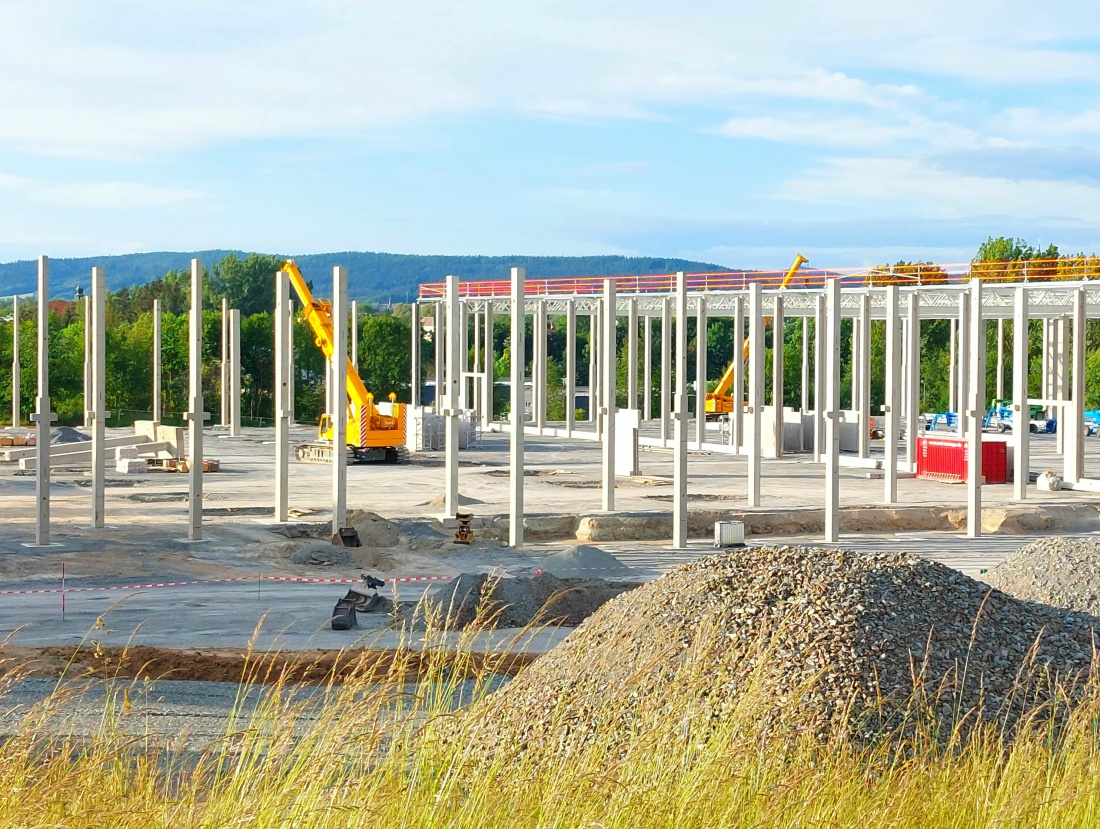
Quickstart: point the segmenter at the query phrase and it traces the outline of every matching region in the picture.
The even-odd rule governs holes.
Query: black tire
[[[998,422],[995,427],[996,431],[1002,434],[1006,432],[1007,426],[1002,422]]]

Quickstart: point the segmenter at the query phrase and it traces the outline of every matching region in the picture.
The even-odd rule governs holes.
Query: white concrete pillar
[[[734,370],[729,395],[732,399],[732,407],[730,429],[730,442],[737,452],[742,452],[745,445],[744,432],[745,397],[745,362],[744,353],[745,331],[745,318],[744,298],[741,294],[734,297],[734,306],[732,343]]]
[[[958,321],[952,317],[949,324],[949,355],[948,378],[949,394],[948,411],[958,413],[959,408],[957,404],[957,354],[956,349]]]
[[[589,371],[588,375],[589,397],[588,420],[594,423],[598,433],[598,390],[599,382],[597,366],[599,347],[599,315],[598,311],[589,315]],[[597,310],[599,305],[597,300],[596,306]]]
[[[230,309],[230,362],[229,381],[230,409],[230,436],[239,437],[241,433],[241,401],[242,397],[241,382],[241,322],[239,309]]]
[[[484,343],[482,351],[483,369],[481,415],[483,425],[487,430],[494,420],[494,399],[493,401],[495,360],[493,309],[491,297],[486,302],[484,314],[485,318],[483,335]]]
[[[772,394],[775,442],[775,457],[780,458],[783,453],[783,432],[784,422],[783,418],[784,396],[784,366],[785,346],[784,335],[785,323],[783,301],[782,295],[776,294],[772,325],[773,337],[772,362]]]
[[[684,272],[678,272],[676,279],[676,347],[675,351],[676,367],[676,390],[674,402],[674,495],[672,547],[676,549],[686,548],[688,540],[687,486],[688,424],[689,413],[687,400],[688,346],[687,328],[688,318],[687,293],[687,281]],[[705,301],[700,297],[700,304]],[[703,313],[705,320],[705,307]]]
[[[91,308],[92,298],[90,294],[83,297],[84,329],[83,393],[84,417],[83,424],[85,428],[91,428],[93,424],[90,418],[90,414],[94,407],[94,396],[92,386],[92,371],[93,354]]]
[[[632,296],[628,303],[627,330],[626,342],[627,350],[627,386],[626,409],[638,409],[638,362],[637,358],[638,344],[638,299]]]
[[[333,272],[332,314],[333,324],[333,352],[330,371],[332,380],[333,398],[332,422],[333,428],[332,461],[333,465],[332,486],[332,532],[335,537],[346,524],[347,500],[347,439],[348,417],[347,375],[348,357],[347,353],[348,337],[348,269],[343,266],[334,266]]]
[[[809,316],[803,316],[801,322],[801,378],[800,413],[805,416],[809,410],[809,368],[810,364],[809,349],[809,328],[810,320]]]
[[[866,292],[860,295],[859,306],[858,336],[859,340],[858,356],[853,365],[853,379],[858,389],[858,421],[859,425],[858,444],[858,454],[860,458],[869,458],[871,420],[872,422],[870,380],[871,366],[871,330],[870,297]]]
[[[823,404],[824,408],[825,524],[824,541],[832,543],[839,541],[840,518],[839,437],[840,393],[840,349],[826,346],[823,350],[825,360]],[[826,343],[839,342],[841,327],[841,286],[839,278],[826,278],[825,283],[825,322],[822,339]]]
[[[221,337],[219,398],[220,406],[220,426],[230,426],[232,418],[231,412],[230,369],[231,350],[230,325],[230,316],[227,298],[223,297],[221,303]]]
[[[602,323],[603,344],[601,356],[601,394],[602,400],[600,411],[602,424],[602,510],[611,512],[615,510],[615,487],[616,481],[615,458],[615,432],[617,356],[616,352],[617,314],[616,285],[614,279],[607,279],[604,284],[603,312],[604,316]]]
[[[459,280],[457,276],[447,275],[446,282],[447,337],[446,342],[446,397],[443,411],[445,419],[445,493],[443,515],[452,518],[459,509],[459,476],[458,463],[459,441],[459,412],[462,401],[461,387],[464,383],[463,370],[465,363],[460,353],[462,348],[462,308],[459,295]]]
[[[1028,402],[1029,330],[1028,297],[1027,290],[1023,285],[1015,287],[1013,327],[1013,397],[1012,410],[1013,424],[1012,433],[1014,448],[1014,499],[1021,500],[1026,499],[1029,480],[1030,407]]]
[[[764,400],[765,355],[764,350],[764,324],[760,282],[751,282],[749,288],[749,339],[748,410],[750,414],[747,453],[747,504],[752,507],[759,506],[761,491],[762,412]]]
[[[643,324],[643,347],[642,420],[647,421],[652,420],[652,316],[645,314]]]
[[[1061,411],[1058,430],[1064,434],[1063,480],[1073,483],[1079,482],[1084,475],[1084,453],[1083,430],[1085,390],[1086,332],[1086,297],[1084,287],[1073,290],[1072,331],[1072,347],[1070,358],[1069,396],[1071,403]],[[1066,428],[1061,428],[1063,422]]]
[[[813,361],[814,391],[814,455],[816,463],[825,463],[825,419],[827,404],[825,384],[826,364],[826,352],[825,339],[826,333],[825,310],[825,291],[815,296],[814,321],[814,357]]]
[[[920,421],[920,374],[921,342],[920,301],[920,290],[914,290],[909,294],[908,321],[906,329],[906,336],[908,340],[907,348],[909,359],[906,365],[906,377],[905,384],[908,390],[905,415],[906,421],[906,470],[915,473],[917,456],[917,441],[921,434]]]
[[[358,353],[359,337],[359,317],[357,301],[353,300],[350,304],[351,337],[350,341],[351,355],[352,366],[358,371],[359,359]]]
[[[970,282],[969,305],[969,341],[967,366],[969,370],[959,374],[969,374],[967,415],[968,467],[968,511],[967,536],[973,538],[981,536],[982,512],[982,421],[984,410],[986,379],[986,341],[982,302],[982,284],[978,278],[972,278]]]
[[[1044,317],[1042,321],[1041,344],[1041,362],[1040,397],[1044,399],[1053,399],[1051,376],[1052,327],[1050,319]]]
[[[511,397],[510,408],[511,433],[510,438],[510,494],[509,517],[509,543],[514,548],[523,547],[524,495],[524,431],[525,425],[524,408],[525,354],[525,293],[524,288],[525,270],[521,268],[511,268],[510,393]]]
[[[91,281],[92,339],[92,396],[93,408],[85,417],[91,424],[92,526],[97,529],[105,527],[105,477],[106,469],[105,422],[109,414],[106,410],[106,372],[105,349],[106,301],[105,270],[100,267],[93,267]]]
[[[18,427],[21,422],[21,376],[19,346],[19,295],[13,295],[13,328],[12,351],[12,426]]]
[[[535,425],[540,435],[544,433],[547,423],[548,376],[547,318],[546,300],[538,299],[536,306],[536,312],[534,318],[534,334],[533,343],[534,359],[532,367],[533,396]]]
[[[434,374],[435,388],[434,409],[437,414],[441,414],[443,410],[446,385],[444,374],[445,362],[445,305],[441,298],[435,305],[435,320],[433,332],[434,356]]]
[[[565,415],[566,419],[565,424],[566,437],[571,437],[575,426],[576,366],[577,360],[576,337],[576,304],[574,299],[568,299],[566,307],[565,382]]]
[[[159,298],[153,301],[153,342],[152,399],[152,420],[159,425],[163,418],[162,381],[162,315]]]
[[[696,374],[696,404],[695,408],[696,420],[696,441],[697,447],[700,451],[706,438],[706,420],[707,366],[707,308],[705,295],[700,294],[697,299]]]
[[[411,306],[410,324],[411,330],[411,372],[410,403],[412,407],[419,407],[421,403],[421,379],[422,375],[421,364],[421,342],[422,338],[419,302],[414,301]]]
[[[468,309],[466,303],[459,299],[458,332],[458,350],[455,356],[457,360],[459,369],[459,377],[458,394],[456,400],[456,408],[467,411],[470,407],[470,393],[468,380],[469,372],[469,330]]]
[[[1068,399],[1067,376],[1066,368],[1068,351],[1066,333],[1066,318],[1061,317],[1052,321],[1053,356],[1052,365],[1052,399]],[[1061,427],[1066,419],[1067,407],[1060,407],[1054,412],[1059,424],[1055,435],[1056,451],[1064,456],[1066,450],[1065,439],[1068,430]]]
[[[188,501],[188,537],[190,541],[201,541],[203,536],[202,520],[203,516],[203,425],[210,416],[204,409],[202,382],[202,364],[203,268],[199,259],[191,259],[191,305],[188,337],[189,347],[189,411],[183,416],[188,423],[189,496]]]
[[[898,448],[900,428],[902,375],[901,356],[902,344],[898,285],[889,285],[885,289],[886,311],[885,378],[884,469],[884,502],[889,505],[897,502]]]
[[[671,348],[671,299],[665,296],[662,300],[661,331],[660,375],[660,437],[663,446],[667,447],[669,438],[670,425],[671,397],[671,365],[672,361]]]
[[[289,421],[292,426],[295,422],[295,404],[296,382],[295,337],[294,339],[296,317],[294,310],[294,300],[290,299],[287,305],[289,318],[287,329],[287,345],[289,357],[288,372],[288,403]]]
[[[996,386],[996,396],[998,400],[1004,400],[1004,335],[1005,323],[1004,319],[997,319],[996,368],[996,372],[995,376]]]
[[[604,395],[603,383],[604,379],[604,352],[603,348],[605,304],[603,298],[596,302],[596,313],[594,323],[595,338],[591,347],[594,357],[594,362],[592,366],[592,376],[591,404],[592,410],[595,414],[595,429],[598,439],[602,439],[604,422],[599,413],[603,405]]]
[[[50,446],[51,424],[57,420],[57,415],[51,409],[49,388],[49,265],[47,256],[40,256],[38,264],[38,324],[37,328],[38,350],[38,380],[35,413],[30,417],[36,428],[36,546],[50,546]],[[15,377],[18,381],[18,348],[15,352],[16,362]],[[18,310],[16,306],[15,319],[18,323]],[[18,416],[19,410],[16,403],[15,411]]]
[[[290,359],[288,344],[289,290],[289,273],[280,270],[276,275],[274,334],[275,375],[274,380],[274,440],[275,448],[274,517],[276,522],[287,522],[289,515],[289,462],[290,448],[289,428],[290,424],[288,404],[289,394]]]
[[[482,348],[482,337],[481,333],[482,313],[476,308],[469,308],[469,314],[472,318],[473,326],[473,350],[471,371],[473,383],[473,395],[471,401],[471,406],[478,420],[482,419],[483,396],[482,391],[482,386],[484,375],[484,367],[481,360]]]
[[[969,419],[963,416],[963,412],[967,409],[971,398],[971,361],[972,357],[971,348],[971,327],[970,310],[971,294],[964,292],[959,294],[958,348],[957,346],[958,361],[956,366],[957,378],[957,400],[959,405],[958,414],[958,433],[960,437],[965,437],[969,428]]]

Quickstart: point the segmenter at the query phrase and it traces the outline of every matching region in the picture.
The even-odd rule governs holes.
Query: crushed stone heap
[[[999,564],[981,576],[985,582],[1002,591],[1018,598],[1100,616],[1100,538],[1069,538],[1051,537],[1033,542],[1010,554]]]
[[[930,703],[942,734],[961,716],[991,718],[1012,726],[1026,709],[1050,697],[1049,674],[1057,674],[1079,690],[1091,665],[1094,618],[1018,601],[940,564],[909,555],[863,554],[840,550],[784,546],[743,548],[701,559],[605,604],[560,645],[537,660],[507,686],[469,710],[467,722],[479,748],[492,754],[522,753],[528,745],[571,751],[596,738],[611,744],[624,740],[640,715],[669,723],[722,721],[746,704],[746,687],[754,683],[752,722],[767,731],[836,735],[850,739],[872,739],[899,725],[914,694],[913,674],[923,672],[926,687],[943,689]],[[1021,688],[1017,676],[1030,677]]]

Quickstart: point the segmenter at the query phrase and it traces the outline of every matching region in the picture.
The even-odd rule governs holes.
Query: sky
[[[1100,3],[947,1],[687,2],[351,0],[155,3],[0,0],[0,260],[224,248],[291,254],[354,250],[436,254],[537,255],[615,254],[689,258],[737,268],[779,268],[801,251],[819,268],[872,265],[901,260],[968,261],[987,236],[1015,236],[1070,252],[1100,252]]]

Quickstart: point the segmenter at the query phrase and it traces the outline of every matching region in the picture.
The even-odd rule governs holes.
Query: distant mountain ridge
[[[536,279],[584,276],[641,275],[688,271],[724,271],[729,269],[718,265],[674,258],[607,256],[462,256],[399,254],[365,252],[336,252],[287,257],[295,259],[304,275],[320,286],[326,285],[334,265],[343,265],[349,268],[349,296],[374,302],[406,302],[416,297],[420,283],[441,281],[450,273],[466,280],[508,279],[512,267],[525,267],[527,277]],[[243,258],[249,254],[241,251],[209,250],[193,252],[158,252],[92,257],[50,259],[50,292],[53,298],[70,298],[79,285],[88,291],[92,266],[106,268],[108,290],[143,284],[164,275],[169,270],[189,269],[191,258],[199,258],[208,269],[230,252]],[[0,264],[0,296],[37,291],[37,262],[32,259]]]

